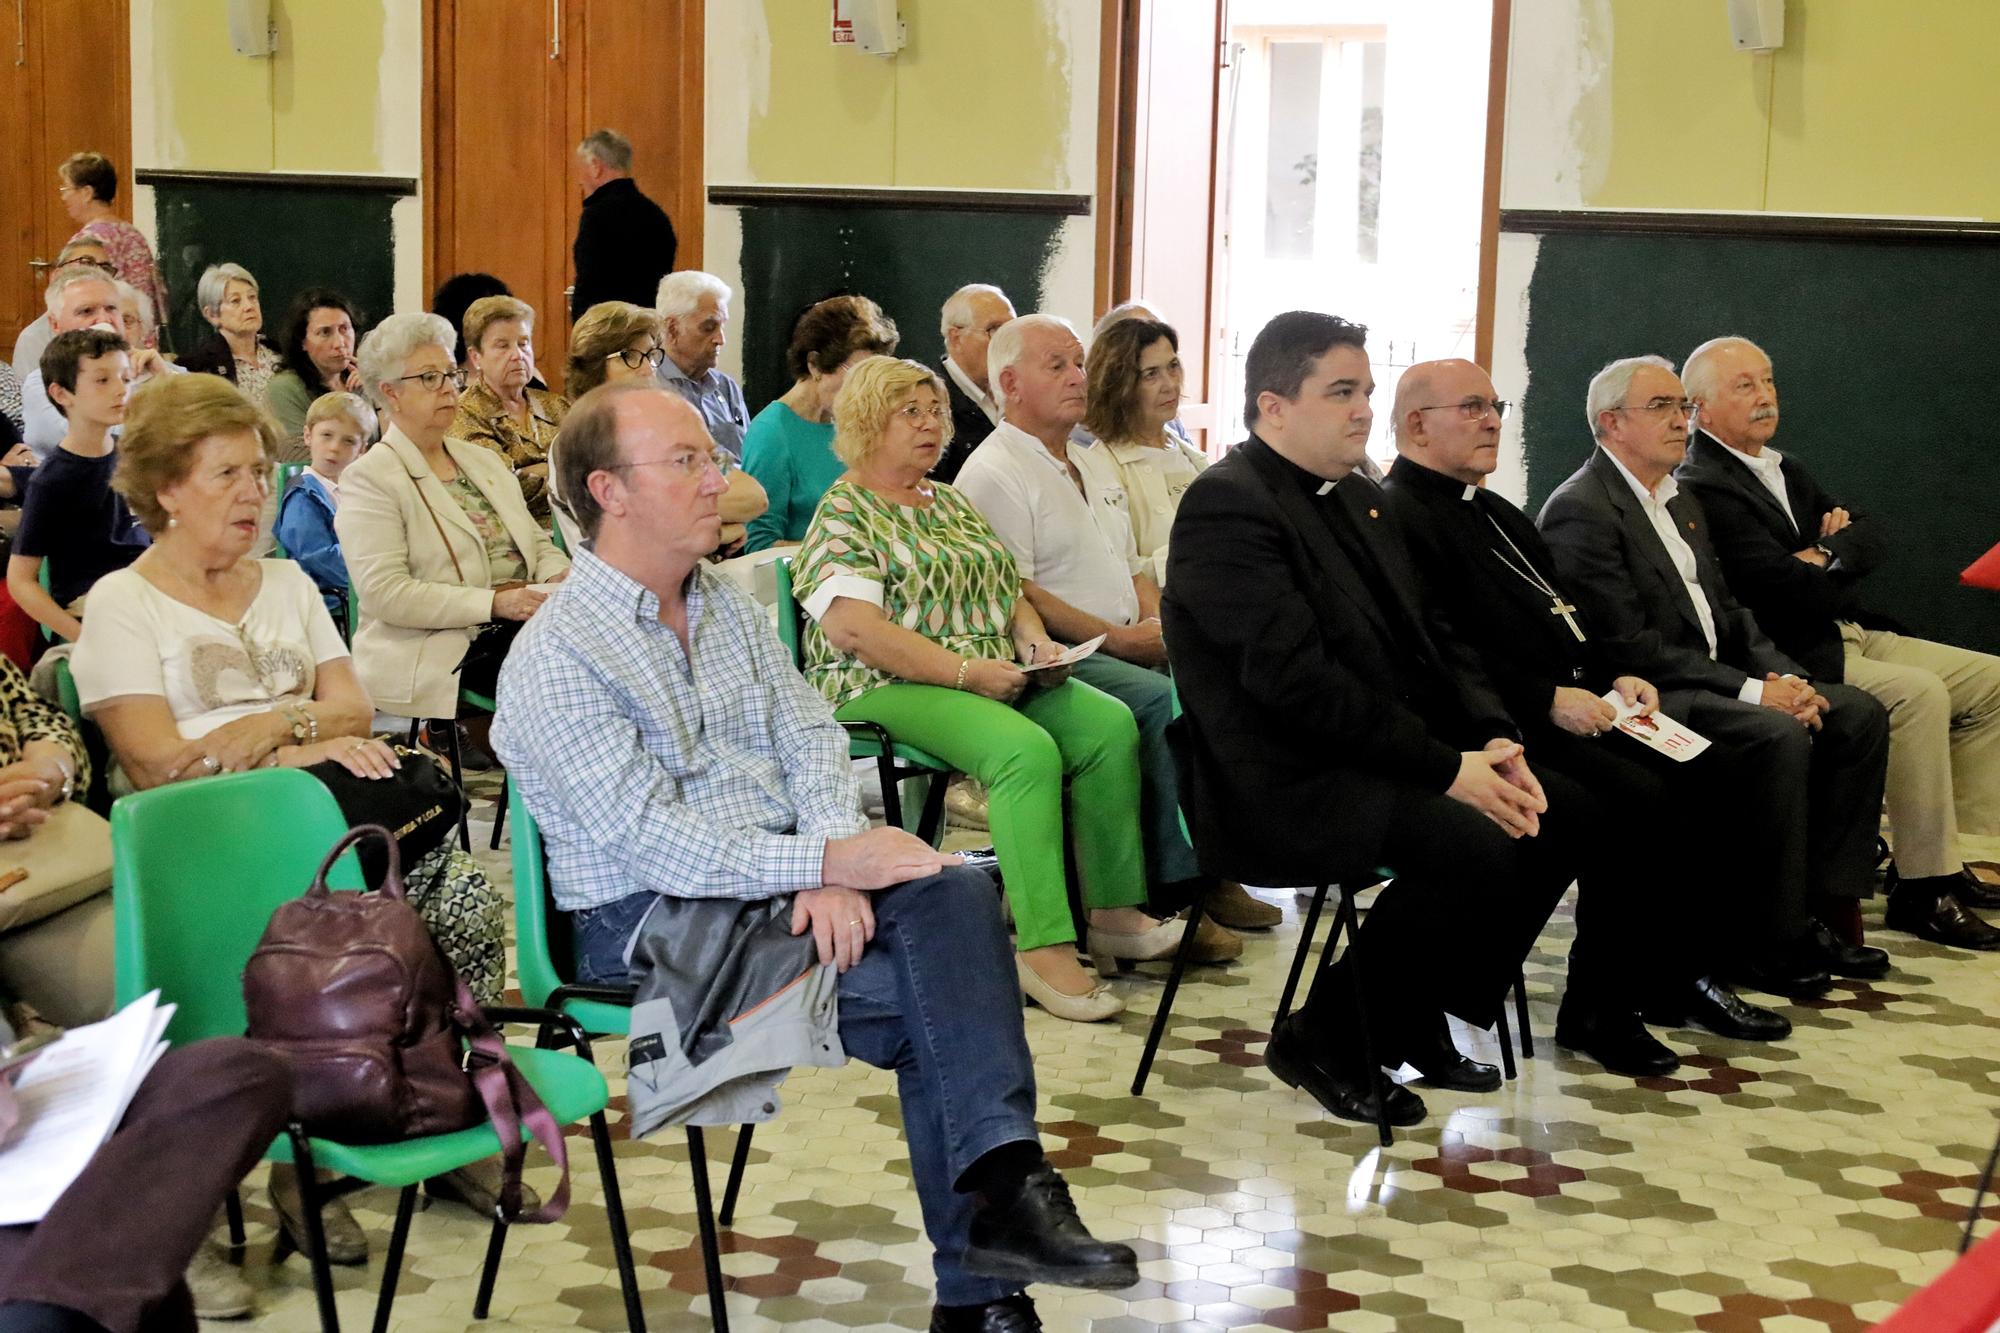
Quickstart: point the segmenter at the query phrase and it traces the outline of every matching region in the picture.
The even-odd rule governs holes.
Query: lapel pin
[[[1695,522],[1690,520],[1687,523],[1688,530],[1693,531],[1697,528]]]
[[[1379,518],[1379,513],[1377,509],[1371,507],[1368,511],[1368,516],[1372,519]]]

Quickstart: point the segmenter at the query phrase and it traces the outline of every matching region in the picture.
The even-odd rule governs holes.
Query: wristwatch
[[[1822,554],[1829,566],[1837,559],[1836,553],[1823,542],[1814,543],[1813,549]]]

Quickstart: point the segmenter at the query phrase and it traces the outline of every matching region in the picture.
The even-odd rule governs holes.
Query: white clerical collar
[[[1461,497],[1463,501],[1469,502],[1474,500],[1478,494],[1479,488],[1476,484],[1467,483],[1464,487]]]

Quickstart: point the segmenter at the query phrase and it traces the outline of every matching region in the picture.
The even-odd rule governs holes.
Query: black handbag
[[[509,620],[487,622],[478,626],[457,668],[462,688],[492,698],[496,692],[498,674],[515,638],[525,622]]]
[[[446,842],[467,807],[463,793],[432,755],[399,744],[393,748],[402,765],[391,777],[379,779],[357,776],[336,760],[325,760],[304,769],[332,792],[350,828],[377,824],[395,835],[401,865],[412,866]],[[387,856],[377,840],[362,840],[355,844],[366,882],[372,889],[381,885],[387,870]]]

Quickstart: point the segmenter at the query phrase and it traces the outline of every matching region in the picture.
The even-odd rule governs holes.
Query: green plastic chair
[[[306,463],[280,463],[275,466],[273,482],[274,493],[279,499],[281,508],[283,497],[295,479],[308,468]],[[273,532],[274,553],[279,558],[290,558],[281,541]]]
[[[100,729],[84,715],[69,659],[66,655],[57,659],[54,669],[60,706],[80,734],[91,762],[92,777],[88,786],[80,795],[85,806],[101,814],[109,811],[108,774],[110,755]]]
[[[511,808],[517,967],[520,990],[527,1004],[561,1013],[590,1034],[629,1035],[633,989],[577,983],[566,961],[574,956],[569,914],[555,906],[548,881],[546,853],[539,827],[516,788],[503,798]],[[686,1130],[713,1327],[726,1333],[728,1325],[719,1255],[718,1226],[730,1226],[748,1159],[754,1124],[740,1126],[719,1213],[711,1205],[705,1139],[701,1126],[686,1126]]]
[[[899,784],[912,779],[925,779],[928,788],[915,833],[933,846],[938,845],[943,832],[944,798],[949,775],[956,770],[949,763],[919,748],[894,742],[887,729],[874,722],[843,722],[849,736],[850,758],[876,760],[884,806],[885,823],[905,828]],[[797,668],[802,664],[802,612],[793,593],[790,556],[773,561],[776,583],[779,636]]]
[[[330,792],[304,771],[279,768],[198,779],[124,797],[112,809],[116,986],[120,1005],[157,988],[177,1009],[166,1036],[176,1043],[244,1032],[247,1023],[239,977],[274,908],[305,891],[326,848],[346,832],[346,822]],[[268,1159],[296,1162],[322,1328],[337,1333],[338,1320],[320,1220],[322,1193],[314,1172],[322,1166],[355,1180],[398,1187],[401,1193],[376,1308],[375,1329],[387,1328],[419,1182],[497,1154],[500,1142],[489,1125],[390,1144],[357,1145],[309,1135],[295,1122],[266,1155]],[[604,1110],[609,1088],[591,1061],[586,1034],[563,1015],[545,1009],[489,1007],[490,1019],[566,1030],[578,1053],[510,1045],[508,1053],[562,1125],[589,1118],[630,1328],[643,1331],[644,1321]],[[508,1224],[495,1219],[474,1308],[475,1318],[486,1317]],[[328,877],[336,888],[362,887],[358,862],[350,851]]]

